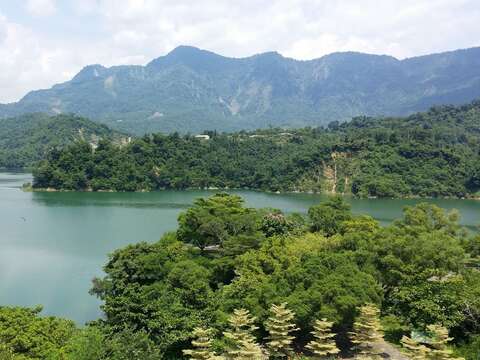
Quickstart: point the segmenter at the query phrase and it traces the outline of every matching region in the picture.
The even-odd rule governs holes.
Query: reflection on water
[[[99,301],[88,294],[92,277],[101,276],[101,270],[107,259],[107,255],[116,249],[130,243],[140,241],[157,241],[164,232],[175,230],[178,214],[192,203],[195,198],[211,195],[215,191],[166,191],[147,193],[82,193],[70,192],[36,193],[24,192],[19,189],[23,183],[32,181],[29,174],[0,173],[0,304],[31,306],[42,303],[45,307],[45,313],[63,316],[74,319],[81,323],[101,316],[99,309]],[[277,208],[287,212],[303,212],[325,198],[319,195],[299,194],[275,194],[250,191],[231,191],[244,197],[248,206]],[[421,200],[396,200],[348,199],[355,213],[368,213],[382,222],[387,223],[401,216],[403,206],[415,204]],[[468,200],[426,200],[448,209],[456,208],[460,210],[463,224],[472,227],[477,224],[480,202]]]
[[[162,202],[162,199],[155,200],[155,197],[150,198],[140,199],[137,197],[132,197],[130,193],[91,193],[87,192],[81,193],[75,192],[67,192],[53,193],[55,194],[44,192],[34,192],[32,199],[34,201],[45,206],[68,206],[73,207],[77,206],[82,207],[88,206],[101,207],[122,207],[135,208],[180,209],[188,208],[189,203]],[[137,196],[141,194],[133,194]],[[143,195],[148,195],[144,193]]]
[[[0,171],[0,190],[21,188],[24,183],[32,182],[32,178],[31,174],[20,172],[11,172],[5,173]]]

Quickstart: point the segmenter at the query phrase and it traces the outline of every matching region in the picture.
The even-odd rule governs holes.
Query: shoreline
[[[132,191],[122,191],[110,189],[95,190],[91,189],[75,190],[48,188],[34,188],[31,186],[23,186],[22,190],[26,192],[63,192],[96,193],[145,193],[167,191],[234,191],[238,190],[261,192],[272,194],[307,194],[314,195],[335,196],[350,197],[358,199],[382,199],[401,200],[426,199],[461,200],[473,200],[478,201],[480,200],[480,196],[471,196],[461,197],[451,196],[431,197],[414,195],[398,197],[362,197],[346,193],[332,193],[318,192],[309,190],[305,191],[296,190],[288,191],[277,191],[248,188],[220,188],[216,187],[200,188],[196,188],[192,187],[183,189],[178,189],[170,188],[149,190],[145,189]]]

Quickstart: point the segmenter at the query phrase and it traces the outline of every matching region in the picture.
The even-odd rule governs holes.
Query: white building
[[[208,135],[198,134],[200,135],[195,135],[195,138],[203,140],[209,140],[210,138],[210,136]]]

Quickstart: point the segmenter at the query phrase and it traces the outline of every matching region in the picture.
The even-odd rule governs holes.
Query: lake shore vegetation
[[[349,358],[373,358],[400,353],[408,359],[443,359],[454,358],[477,359],[480,352],[480,270],[479,235],[467,231],[458,224],[458,214],[425,203],[405,208],[403,216],[389,225],[383,226],[369,216],[353,214],[341,197],[333,197],[309,210],[308,215],[283,213],[274,209],[250,209],[239,196],[220,193],[208,198],[199,199],[178,217],[178,230],[164,234],[158,242],[133,244],[113,252],[104,267],[104,276],[93,280],[91,293],[101,300],[103,317],[80,328],[69,320],[40,316],[40,309],[0,307],[0,355],[2,359],[41,360],[250,359],[304,359],[328,357]]]
[[[205,132],[203,137],[174,134],[167,135],[157,134],[147,135],[122,144],[105,138],[94,145],[80,140],[68,145],[51,149],[34,170],[33,188],[38,190],[103,191],[149,191],[167,189],[252,189],[276,192],[316,192],[328,194],[345,194],[360,197],[386,197],[390,198],[431,197],[478,198],[480,186],[480,101],[469,105],[436,107],[427,112],[415,114],[405,118],[378,118],[358,117],[347,123],[332,122],[327,128],[275,129],[219,134],[213,131]]]

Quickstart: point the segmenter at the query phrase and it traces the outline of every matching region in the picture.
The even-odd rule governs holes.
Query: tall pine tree
[[[323,358],[331,356],[336,354],[340,352],[336,345],[334,338],[335,334],[331,330],[333,323],[328,321],[326,319],[316,320],[314,327],[314,331],[311,332],[315,340],[310,341],[306,346],[315,356],[319,358]]]
[[[401,343],[403,347],[406,351],[405,351],[409,358],[413,360],[423,360],[427,359],[427,356],[430,351],[430,349],[411,338],[406,336],[402,336]]]
[[[211,345],[212,341],[210,337],[211,337],[212,329],[194,328],[193,334],[194,340],[192,340],[193,349],[187,350],[183,350],[184,355],[188,356],[192,360],[220,360],[223,358],[215,355],[211,350]]]
[[[227,351],[227,359],[250,360],[258,360],[265,359],[262,349],[256,342],[253,332],[259,328],[254,325],[255,318],[251,316],[248,310],[242,309],[236,309],[229,319],[230,330],[223,333],[228,341],[232,344]]]
[[[287,303],[283,303],[279,305],[272,304],[270,309],[271,315],[265,323],[265,327],[269,334],[267,345],[270,355],[275,358],[278,357],[287,357],[292,354],[293,350],[291,345],[295,337],[289,334],[292,332],[298,330],[293,322],[295,314],[291,310],[287,309]]]
[[[358,351],[361,358],[377,358],[379,354],[375,350],[374,344],[382,340],[383,338],[379,316],[380,311],[374,304],[368,304],[361,307],[359,315],[354,323],[353,332],[350,333],[352,342],[354,345],[354,350]]]
[[[427,355],[427,359],[436,360],[443,360],[450,359],[463,360],[463,358],[454,358],[452,350],[448,349],[447,343],[454,339],[449,337],[448,333],[448,329],[440,325],[430,325],[426,327],[432,336],[430,344],[432,348],[430,352]]]

